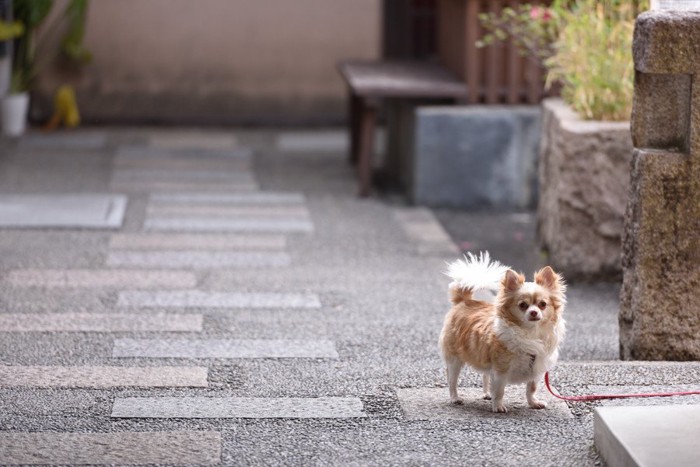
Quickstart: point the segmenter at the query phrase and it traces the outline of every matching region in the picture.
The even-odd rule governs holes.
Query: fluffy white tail
[[[468,253],[463,260],[458,260],[449,264],[447,274],[452,280],[449,286],[451,301],[455,303],[471,298],[473,293],[479,290],[489,290],[495,292],[499,290],[501,281],[506,272],[509,268],[496,261],[491,261],[490,256],[488,252],[481,252],[478,256]]]

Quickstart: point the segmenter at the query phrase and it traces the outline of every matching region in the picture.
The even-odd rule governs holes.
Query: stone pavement
[[[468,402],[464,407],[450,407],[436,341],[447,304],[445,262],[458,256],[458,247],[474,250],[489,249],[495,257],[530,274],[543,261],[534,248],[533,214],[468,213],[410,207],[391,196],[356,199],[355,179],[345,160],[345,137],[336,131],[96,129],[53,135],[30,134],[19,143],[0,142],[0,195],[122,194],[128,197],[123,224],[115,229],[60,226],[29,229],[10,226],[0,231],[0,464],[395,465],[595,465],[600,461],[593,445],[593,408],[618,402],[568,404],[552,400],[544,412],[525,408],[523,388],[508,388],[513,410],[507,415],[490,413],[488,403],[478,398],[478,376],[465,371],[460,388]],[[700,364],[617,362],[617,285],[571,285],[567,313],[569,331],[553,381],[562,393],[687,388],[700,382]],[[698,398],[646,400],[647,404],[698,403]]]

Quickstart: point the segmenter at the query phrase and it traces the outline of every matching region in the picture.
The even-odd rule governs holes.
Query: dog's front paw
[[[494,402],[492,406],[492,411],[495,413],[507,413],[508,409],[507,408],[502,402],[500,403],[496,403]]]
[[[543,402],[536,399],[532,400],[528,401],[530,408],[535,409],[545,409],[547,404]]]
[[[483,397],[484,400],[491,400],[492,398],[490,394],[484,394]]]
[[[455,397],[450,400],[450,403],[454,405],[464,405],[464,399],[463,399],[459,397]]]

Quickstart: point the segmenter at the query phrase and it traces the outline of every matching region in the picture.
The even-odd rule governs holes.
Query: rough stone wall
[[[632,131],[635,150],[623,241],[623,285],[621,293],[620,326],[620,351],[622,359],[665,360],[700,360],[700,86],[696,85],[700,76],[700,13],[648,12],[638,18],[635,30],[634,49],[636,76]]]
[[[538,236],[540,244],[549,254],[549,262],[569,279],[615,279],[621,276],[620,256],[620,245],[629,184],[629,169],[632,156],[632,145],[628,122],[603,122],[582,120],[558,98],[543,101],[543,134],[541,142],[539,166]]]

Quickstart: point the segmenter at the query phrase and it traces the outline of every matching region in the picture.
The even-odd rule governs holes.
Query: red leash
[[[700,391],[671,392],[663,393],[651,393],[629,394],[604,394],[575,396],[563,396],[554,392],[551,387],[549,379],[549,374],[547,371],[544,376],[545,385],[550,393],[556,398],[568,401],[590,401],[608,399],[636,398],[659,397],[683,396],[688,395],[700,395]]]

